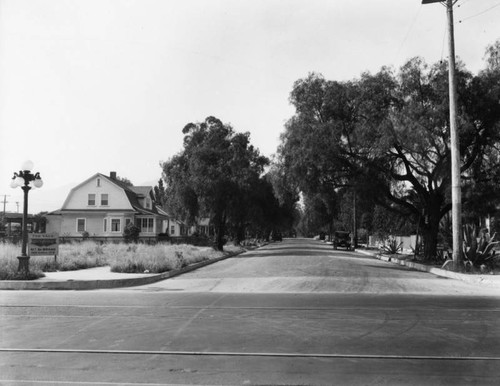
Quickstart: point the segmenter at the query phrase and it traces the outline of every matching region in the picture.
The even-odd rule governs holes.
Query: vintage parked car
[[[334,231],[333,243],[333,247],[334,249],[338,249],[338,247],[342,247],[347,249],[348,250],[354,250],[354,248],[352,245],[351,240],[352,238],[350,233],[349,232],[341,231],[336,231],[335,233]]]

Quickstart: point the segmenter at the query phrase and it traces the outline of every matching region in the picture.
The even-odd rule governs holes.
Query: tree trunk
[[[422,229],[422,233],[424,248],[424,259],[427,261],[433,260],[436,255],[437,245],[437,232],[432,231],[430,228],[431,227],[427,227]]]
[[[235,240],[238,245],[242,244],[241,243],[245,238],[245,229],[244,225],[239,225],[236,230],[236,240]]]
[[[225,215],[221,216],[216,223],[215,234],[215,239],[214,248],[218,251],[223,251],[225,231]]]
[[[435,208],[436,207],[426,210],[427,214],[422,218],[421,226],[421,230],[423,239],[424,249],[424,259],[428,261],[433,260],[436,256],[437,246],[438,242],[439,224],[440,222],[439,207]]]

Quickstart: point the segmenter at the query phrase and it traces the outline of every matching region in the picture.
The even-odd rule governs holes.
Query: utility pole
[[[353,189],[353,231],[352,236],[353,234],[352,241],[352,250],[353,250],[358,247],[357,242],[358,242],[357,229],[358,225],[357,224],[357,210],[356,205],[357,207],[357,202],[356,189]]]
[[[6,199],[7,196],[8,198],[8,195],[4,195],[3,204],[3,210],[2,215],[0,219],[0,231],[4,232],[4,227],[6,223],[5,219],[6,217],[6,203],[8,202]]]
[[[3,215],[5,218],[6,212],[6,203],[8,203],[8,200],[7,202],[6,197],[10,196],[8,195],[4,195],[3,204]]]
[[[444,1],[436,0],[422,0],[422,4],[426,4],[438,2],[444,3],[447,11],[448,29],[448,42],[449,56],[448,60],[449,80],[449,103],[450,133],[451,165],[451,182],[452,204],[452,224],[453,246],[453,262],[454,270],[458,271],[462,269],[462,218],[461,181],[461,163],[457,122],[456,116],[457,106],[457,97],[454,35],[453,6],[456,0],[448,0]]]

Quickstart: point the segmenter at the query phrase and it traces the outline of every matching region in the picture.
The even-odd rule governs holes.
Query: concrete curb
[[[103,289],[137,286],[150,284],[185,273],[192,271],[217,262],[242,254],[247,251],[241,251],[217,258],[196,263],[183,268],[166,272],[159,274],[152,274],[148,276],[131,278],[114,279],[78,280],[54,281],[40,281],[34,280],[30,281],[14,280],[10,280],[0,281],[0,290],[80,290]]]
[[[365,251],[357,249],[356,251],[366,255],[368,255],[383,261],[389,262],[403,266],[416,270],[433,274],[439,276],[459,280],[472,284],[480,284],[500,288],[500,278],[497,280],[493,280],[489,277],[491,276],[495,277],[495,275],[468,275],[429,266],[404,259],[400,259],[395,257],[382,255],[372,252]]]

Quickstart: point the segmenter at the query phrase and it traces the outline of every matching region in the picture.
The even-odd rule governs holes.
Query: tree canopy
[[[425,253],[430,256],[435,252],[439,220],[451,209],[450,192],[450,162],[447,64],[439,63],[429,66],[420,58],[412,58],[396,72],[384,67],[377,74],[363,73],[360,78],[350,81],[329,81],[315,72],[295,83],[289,99],[297,111],[287,123],[279,151],[283,166],[297,181],[302,191],[311,194],[321,194],[332,197],[341,188],[352,188],[362,199],[369,200],[389,210],[414,219],[424,231]],[[460,64],[457,69],[459,114],[458,119],[462,161],[463,188],[465,197],[479,201],[478,195],[495,190],[494,177],[489,171],[498,170],[500,158],[498,151],[500,140],[499,72],[494,65],[474,77]],[[479,184],[484,184],[483,189],[475,189]]]
[[[117,176],[116,179],[116,180],[120,182],[126,186],[130,187],[134,185],[133,184],[128,178],[124,177]]]
[[[209,117],[200,123],[190,123],[184,127],[184,150],[163,164],[163,177],[165,181],[166,202],[176,215],[189,224],[195,224],[197,219],[209,218],[214,227],[217,249],[223,249],[225,235],[229,232],[235,234],[237,239],[242,239],[244,230],[251,224],[257,226],[269,221],[269,215],[279,206],[272,190],[272,185],[262,178],[264,167],[269,164],[269,160],[260,154],[258,150],[251,145],[249,133],[236,133],[230,125],[224,124],[216,117]]]

